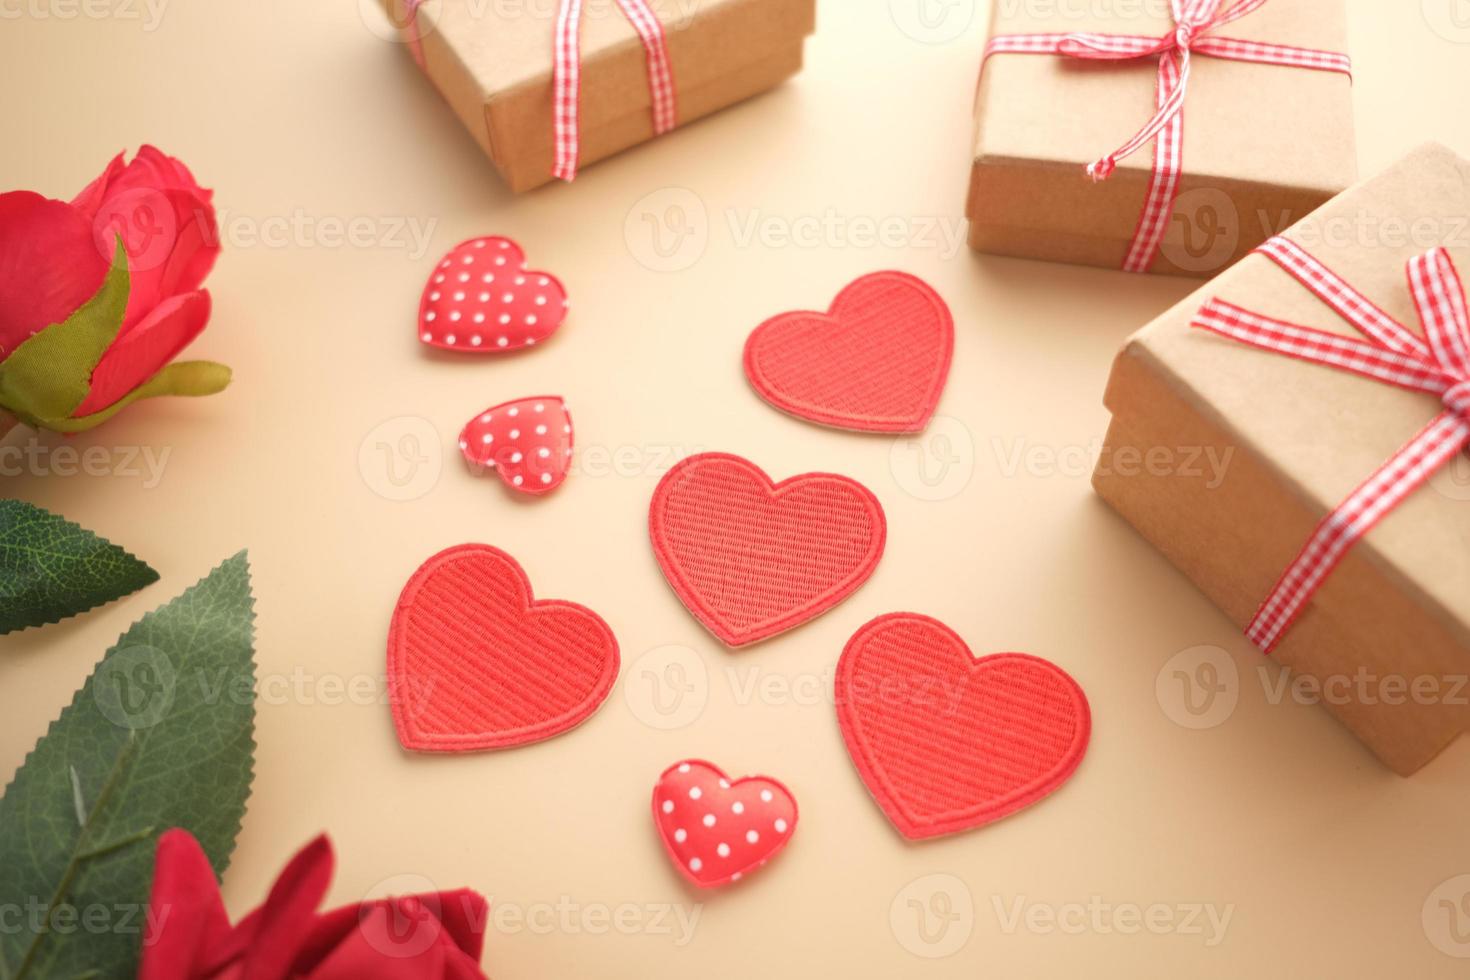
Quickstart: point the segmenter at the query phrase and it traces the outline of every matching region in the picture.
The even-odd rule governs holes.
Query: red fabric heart
[[[712,633],[728,646],[740,648],[809,621],[844,600],[872,574],[885,548],[886,524],[881,506],[869,489],[846,477],[820,473],[806,474],[775,484],[754,464],[733,454],[713,453],[691,456],[673,467],[656,488],[650,508],[650,535],[657,560],[677,596]]]
[[[861,778],[893,825],[908,839],[924,839],[982,826],[1022,809],[1050,794],[1072,775],[1085,753],[1091,730],[1090,709],[1083,691],[1067,673],[1048,661],[1024,654],[1002,653],[976,659],[962,639],[940,621],[910,612],[884,615],[860,628],[846,645],[836,672],[837,713],[843,737]]]
[[[558,735],[585,721],[603,703],[617,675],[620,661],[617,641],[608,625],[589,609],[571,602],[533,599],[530,584],[519,564],[503,551],[485,544],[463,544],[438,553],[419,568],[405,586],[393,615],[388,641],[387,672],[394,721],[401,743],[411,750],[434,752],[470,751],[521,746]]]
[[[889,271],[865,275],[844,288],[826,314],[808,311],[786,313],[765,321],[749,335],[744,354],[745,375],[762,398],[778,409],[819,424],[858,431],[892,433],[915,432],[925,429],[937,406],[951,365],[954,340],[953,318],[943,299],[924,281],[904,273]]]
[[[568,473],[572,455],[573,433],[570,416],[561,398],[556,396],[538,396],[505,403],[489,408],[466,424],[459,437],[459,447],[466,459],[475,465],[494,469],[507,486],[520,492],[535,495],[548,493],[560,486]]]
[[[465,353],[503,353],[533,346],[548,339],[563,322],[568,306],[565,289],[557,278],[544,272],[527,269],[523,252],[513,240],[497,236],[471,239],[458,245],[441,260],[427,283],[421,300],[417,322],[420,340],[431,347]]]
[[[793,795],[780,782],[763,776],[747,777],[731,782],[720,768],[700,760],[686,760],[667,769],[656,784],[652,801],[654,820],[666,849],[678,870],[698,887],[710,888],[732,883],[764,865],[786,845],[795,829],[799,812]]]

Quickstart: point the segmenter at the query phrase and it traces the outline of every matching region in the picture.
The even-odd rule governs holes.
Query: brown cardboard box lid
[[[1253,348],[1189,327],[1192,316],[1209,297],[1216,297],[1280,319],[1357,338],[1358,334],[1312,294],[1264,256],[1251,255],[1134,336],[1121,356],[1139,357],[1242,447],[1250,448],[1312,511],[1326,515],[1444,408],[1437,399],[1340,371]],[[1285,234],[1422,337],[1423,331],[1407,287],[1405,262],[1439,244],[1447,247],[1461,274],[1470,273],[1470,163],[1439,145],[1423,146],[1387,171],[1345,192]],[[1355,547],[1443,621],[1463,644],[1470,643],[1470,461],[1462,456],[1393,511]],[[1109,406],[1115,414],[1135,412],[1126,389],[1109,391]]]
[[[485,102],[522,87],[551,85],[555,29],[560,0],[438,0],[420,7],[423,34],[438,33],[480,88]],[[665,29],[677,87],[696,86],[763,57],[790,38],[810,34],[815,27],[811,0],[648,0]],[[596,96],[586,90],[586,69],[605,60],[635,51],[640,57],[629,61],[637,78],[607,80],[618,89],[618,107],[625,112],[650,106],[651,98],[642,68],[642,42],[615,0],[584,0],[581,27],[584,99]],[[726,42],[718,34],[720,24],[733,16],[756,12],[757,36],[745,35],[739,44]],[[716,32],[699,44],[708,27]]]
[[[1349,78],[1339,73],[1242,63],[1196,54],[1184,112],[1183,166],[1187,173],[1206,180],[1241,181],[1318,190],[1329,196],[1352,184],[1357,177]],[[1054,55],[997,54],[986,61],[976,102],[975,156],[1045,162],[1079,168],[1116,149],[1146,123],[1155,111],[1157,57],[1131,62],[1090,62]],[[1096,32],[1162,37],[1173,29],[1168,0],[1117,0],[1110,4],[1084,4],[1058,0],[1029,3],[995,0],[990,34]],[[1348,53],[1344,0],[1273,0],[1252,13],[1218,30],[1218,35]],[[1146,176],[1152,169],[1152,148],[1146,147],[1118,165]]]

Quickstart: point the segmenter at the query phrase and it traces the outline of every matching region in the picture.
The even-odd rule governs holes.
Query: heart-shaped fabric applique
[[[780,410],[813,422],[842,429],[886,433],[918,432],[925,428],[935,411],[950,368],[954,341],[953,317],[943,299],[923,281],[905,273],[886,271],[861,277],[842,290],[827,313],[805,311],[782,314],[764,322],[751,333],[744,350],[744,368],[749,381],[762,398]]]
[[[762,867],[785,846],[796,826],[798,814],[795,798],[780,782],[761,775],[730,781],[720,769],[705,761],[689,760],[666,769],[655,787],[652,800],[654,820],[667,851],[680,872],[697,886],[708,888],[736,882],[753,870]]]
[[[836,678],[837,711],[842,734],[861,778],[892,824],[908,839],[930,838],[981,826],[1020,810],[1053,792],[1074,773],[1087,748],[1091,727],[1089,702],[1075,681],[1053,663],[1027,654],[1001,653],[976,659],[964,641],[944,624],[916,613],[885,614],[865,625],[850,639],[839,661]]]
[[[417,570],[405,586],[393,615],[388,641],[387,674],[393,715],[400,742],[409,749],[434,753],[506,748],[533,743],[567,731],[588,718],[605,701],[619,669],[619,646],[609,626],[589,609],[571,602],[535,599],[520,564],[504,552],[488,545],[463,544],[438,553]]]
[[[573,433],[570,417],[561,398],[556,396],[539,396],[501,404],[485,410],[465,425],[459,439],[459,448],[467,460],[474,465],[494,469],[506,485],[517,491],[535,495],[547,493],[561,485],[569,470],[572,455]]]
[[[432,347],[466,353],[503,353],[534,346],[546,340],[563,322],[569,305],[562,284],[548,273],[527,269],[523,252],[513,240],[497,236],[470,239],[457,246],[440,261],[425,288],[419,308],[418,329],[421,341]]]
[[[672,468],[655,489],[650,509],[650,535],[657,560],[677,596],[712,633],[728,646],[738,647],[757,642],[813,619],[852,594],[872,573],[884,550],[887,524],[880,504],[868,489],[847,477],[821,473],[806,474],[775,484],[755,465],[733,454],[711,453],[689,457]]]

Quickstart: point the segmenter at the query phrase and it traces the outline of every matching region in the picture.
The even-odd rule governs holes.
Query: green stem
[[[135,732],[130,730],[104,783],[81,828],[71,856],[54,893],[46,908],[46,915],[39,929],[28,946],[15,975],[15,980],[22,980],[34,962],[44,939],[49,933],[52,916],[56,907],[62,902],[83,862],[93,856],[92,852],[83,849],[83,844],[87,843],[94,821],[105,806],[126,766],[135,744]]]

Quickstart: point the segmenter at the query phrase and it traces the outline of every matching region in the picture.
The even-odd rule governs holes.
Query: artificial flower
[[[69,432],[92,428],[135,399],[165,395],[207,395],[223,389],[231,379],[228,367],[210,362],[174,362],[177,355],[203,331],[210,314],[210,296],[200,287],[221,249],[211,191],[200,187],[184,164],[148,145],[128,164],[121,153],[69,203],[28,191],[0,193],[0,408],[29,425]]]
[[[320,836],[300,851],[280,874],[263,904],[232,926],[229,922],[209,860],[192,834],[175,828],[160,835],[138,978],[147,980],[485,980],[479,964],[489,903],[476,892],[465,890],[369,901],[322,913],[316,912],[330,882],[334,858],[328,838]]]

